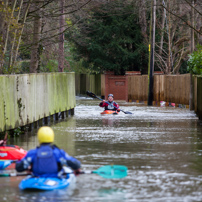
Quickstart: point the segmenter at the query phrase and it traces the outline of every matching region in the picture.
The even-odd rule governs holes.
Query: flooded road
[[[0,191],[1,201],[30,201],[38,202],[45,201],[54,202],[59,201],[80,202],[142,202],[155,201],[183,202],[202,201],[202,122],[199,122],[195,114],[187,109],[174,108],[168,107],[150,107],[129,103],[119,103],[123,110],[132,112],[132,115],[128,115],[121,112],[117,115],[100,115],[102,108],[98,107],[99,101],[95,100],[78,98],[77,102],[77,106],[75,110],[75,116],[51,125],[55,132],[55,143],[61,148],[81,161],[83,170],[95,170],[101,166],[113,164],[124,165],[128,167],[128,177],[121,179],[105,179],[95,174],[85,175],[80,175],[77,179],[77,183],[72,185],[69,189],[57,190],[49,192],[41,192],[19,191],[18,185],[22,177],[0,178]],[[35,133],[21,136],[10,141],[26,149],[31,149],[38,145]]]

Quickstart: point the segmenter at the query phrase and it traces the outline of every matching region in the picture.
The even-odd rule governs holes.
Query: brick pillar
[[[107,101],[107,97],[110,93],[114,95],[114,99],[117,100],[123,100],[128,101],[128,79],[127,75],[114,75],[114,72],[110,71],[106,71],[105,74],[105,98]]]

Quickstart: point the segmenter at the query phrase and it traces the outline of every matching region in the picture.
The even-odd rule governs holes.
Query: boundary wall
[[[0,133],[6,130],[10,130],[21,126],[25,126],[29,124],[50,116],[60,112],[65,112],[69,110],[73,110],[76,105],[75,94],[75,73],[39,73],[37,74],[30,74],[8,75],[0,75],[0,90],[1,94],[0,101]]]
[[[200,120],[202,120],[202,76],[194,76],[194,109]]]
[[[90,91],[100,96],[101,94],[101,78],[102,78],[101,74],[92,75],[88,74],[77,74],[76,72],[75,77],[76,94],[77,95],[86,95],[86,91]]]
[[[114,75],[114,72],[112,71],[106,71],[104,75],[105,75],[105,100],[109,99],[108,98],[108,94],[111,94],[111,92],[114,96],[115,100],[123,100],[128,101],[128,80],[127,75]]]
[[[182,75],[154,75],[154,83],[153,92],[154,98],[153,96],[154,103],[157,102],[160,106],[160,101],[164,101],[168,103],[170,102],[178,104],[189,105],[190,83],[190,74],[184,74]],[[137,101],[135,102],[143,101],[147,102],[148,96],[148,75],[134,75],[132,76],[128,75],[128,100],[131,101]]]

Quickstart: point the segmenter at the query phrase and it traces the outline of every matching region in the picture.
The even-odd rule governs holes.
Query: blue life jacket
[[[36,176],[42,176],[46,177],[46,175],[54,177],[57,177],[58,171],[58,163],[53,151],[53,149],[51,145],[42,145],[35,150],[37,150],[36,153],[35,157],[33,158],[32,167],[33,174]]]

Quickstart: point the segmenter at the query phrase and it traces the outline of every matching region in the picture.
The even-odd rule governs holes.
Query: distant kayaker
[[[118,112],[120,111],[119,106],[114,100],[113,102],[114,97],[113,94],[109,94],[108,97],[108,101],[103,100],[99,105],[101,107],[105,107],[105,110],[119,111]]]
[[[63,173],[63,168],[62,170],[63,165],[66,165],[73,169],[75,175],[79,174],[81,165],[80,161],[79,161],[73,157],[69,156],[64,150],[58,148],[56,145],[52,144],[54,141],[54,132],[51,128],[47,126],[44,126],[39,129],[37,134],[40,145],[40,146],[35,149],[30,150],[24,158],[20,161],[16,163],[16,169],[19,173],[26,170],[30,170],[33,174],[34,176],[45,177],[60,177]]]

